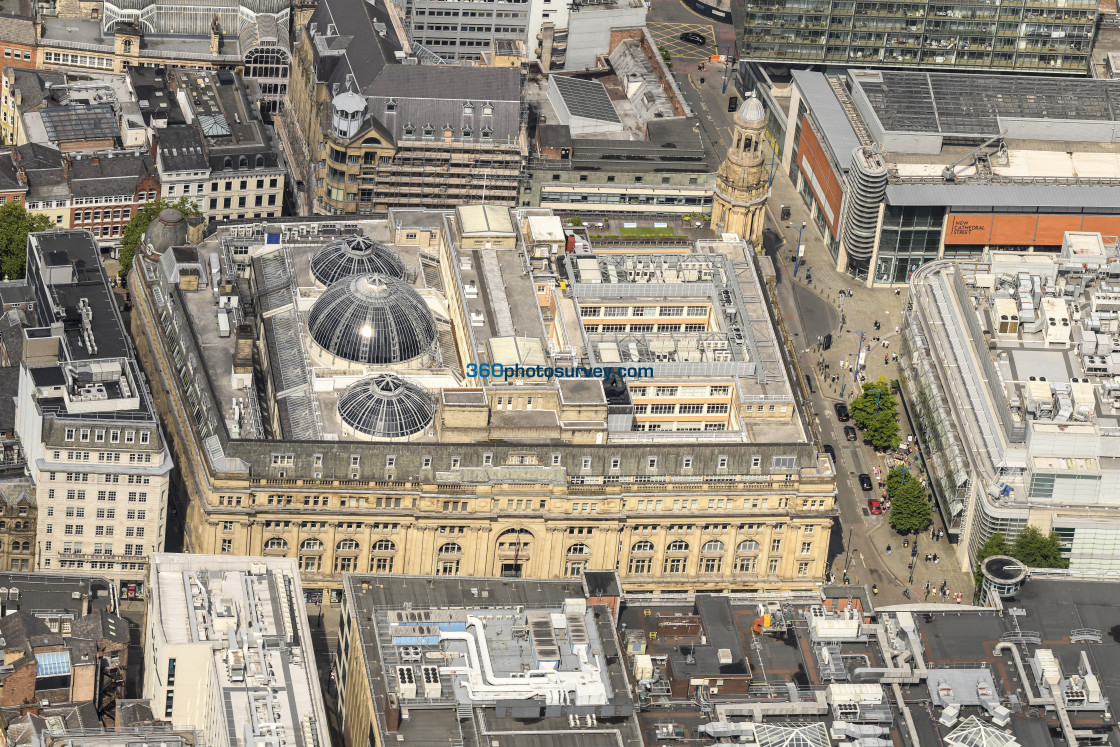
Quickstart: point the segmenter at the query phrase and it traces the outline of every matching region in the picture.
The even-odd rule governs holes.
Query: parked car
[[[704,35],[694,32],[685,32],[680,35],[679,40],[700,46],[706,45],[706,38]]]
[[[867,501],[868,511],[872,514],[878,515],[883,513],[882,504],[878,498],[868,498]]]
[[[870,477],[867,473],[861,473],[858,477],[859,483],[863,491],[871,491],[873,487],[872,481]]]
[[[836,462],[836,454],[834,448],[831,444],[825,444],[823,447],[823,451],[831,457],[832,462]]]
[[[850,418],[850,413],[845,403],[835,403],[834,407],[837,417],[840,422],[847,422]]]
[[[847,441],[856,441],[858,437],[856,429],[852,426],[844,426],[844,433]]]
[[[728,112],[733,113],[737,111],[739,104],[739,100],[737,96],[730,96],[728,104]]]

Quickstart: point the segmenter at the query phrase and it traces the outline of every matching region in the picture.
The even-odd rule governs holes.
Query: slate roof
[[[103,610],[96,610],[73,622],[71,626],[71,637],[95,641],[109,640],[121,644],[127,645],[130,641],[128,623],[123,618]]]
[[[483,128],[489,128],[496,143],[517,138],[520,128],[520,71],[513,68],[488,68],[447,65],[400,64],[394,55],[405,46],[396,36],[394,26],[382,0],[321,0],[310,20],[308,30],[314,29],[316,77],[321,82],[331,85],[334,94],[354,89],[372,101],[365,125],[372,119],[399,141],[407,124],[412,124],[418,137],[425,124],[439,130],[449,125],[458,135],[469,126],[472,141],[480,141]],[[484,117],[481,112],[485,102],[494,104],[494,115]],[[387,114],[385,104],[391,98],[397,103],[395,112]],[[473,115],[464,115],[463,107],[468,101],[475,105]],[[384,36],[376,24],[384,24]]]
[[[66,75],[55,71],[39,70],[23,68],[7,68],[6,72],[10,77],[10,88],[20,91],[21,99],[20,112],[29,112],[39,107],[49,98],[48,85],[63,85],[66,81]]]
[[[183,124],[175,124],[158,131],[158,143],[160,162],[163,170],[167,172],[190,171],[201,171],[209,168],[202,136],[196,126]]]
[[[15,419],[15,394],[18,390],[19,369],[18,365],[0,367],[0,431],[13,431]],[[0,324],[5,323],[0,319]]]
[[[51,635],[50,631],[45,622],[27,612],[19,611],[0,618],[0,635],[5,641],[4,650],[26,649],[33,637]]]
[[[135,194],[137,184],[146,176],[155,172],[154,162],[148,154],[93,158],[84,158],[72,160],[70,168],[70,180],[71,190],[74,197],[85,197],[131,195]]]

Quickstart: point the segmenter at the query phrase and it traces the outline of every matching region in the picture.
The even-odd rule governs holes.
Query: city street
[[[881,604],[906,601],[902,591],[909,587],[913,600],[923,600],[927,581],[933,590],[928,601],[934,601],[939,587],[964,594],[964,602],[972,601],[972,574],[957,567],[955,550],[946,540],[932,541],[928,534],[918,538],[912,581],[909,566],[913,547],[903,548],[904,539],[890,528],[887,514],[871,515],[867,507],[867,497],[880,497],[882,490],[863,491],[858,484],[859,474],[873,475],[878,466],[884,475],[894,463],[858,441],[848,442],[832,408],[835,402],[849,401],[862,390],[850,370],[840,371],[855,362],[861,342],[867,350],[865,375],[869,382],[884,374],[891,380],[899,375],[892,355],[897,352],[905,290],[871,289],[834,269],[835,263],[813,225],[808,209],[785,172],[773,160],[766,146],[774,181],[767,209],[764,250],[773,261],[777,275],[779,304],[795,349],[801,374],[809,376],[812,382],[811,409],[822,444],[830,444],[836,449],[840,527],[832,540],[831,573],[836,583],[843,583],[845,568],[850,583],[878,586]],[[727,111],[727,101],[737,92],[731,80],[723,92],[723,65],[709,62],[704,72],[685,62],[673,66],[682,95],[698,115],[707,135],[722,156],[726,150],[733,114]],[[681,23],[702,18],[680,3],[663,0],[652,5],[650,20]],[[805,264],[794,278],[793,260],[799,239],[805,246]],[[733,42],[734,33],[727,24],[714,24],[721,44]],[[818,337],[833,334],[832,349],[824,353],[818,349]],[[782,205],[791,207],[790,221],[779,221]],[[921,471],[916,451],[908,460],[909,468]],[[910,433],[909,425],[900,411],[903,441]],[[925,553],[938,554],[940,563],[925,563]],[[939,514],[934,514],[934,527],[942,527]]]

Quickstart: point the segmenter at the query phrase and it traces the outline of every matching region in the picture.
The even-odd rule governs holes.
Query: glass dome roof
[[[406,362],[428,353],[433,349],[437,334],[434,318],[424,301],[413,288],[401,280],[382,274],[365,274],[344,279],[328,287],[314,303],[308,315],[308,329],[313,340],[325,353],[355,363],[378,366]]]
[[[391,374],[382,374],[358,382],[347,388],[338,400],[338,412],[344,424],[356,433],[375,439],[403,439],[423,431],[434,419],[435,403],[425,390],[419,386]]]
[[[404,264],[397,253],[382,243],[363,236],[348,236],[327,243],[312,256],[310,267],[313,276],[322,286],[329,286],[344,278],[359,274],[378,273],[402,279],[405,274]]]

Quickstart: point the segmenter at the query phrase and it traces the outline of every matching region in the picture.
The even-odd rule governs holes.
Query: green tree
[[[1069,561],[1062,557],[1060,544],[1057,534],[1053,531],[1048,535],[1042,534],[1040,530],[1033,526],[1026,526],[1017,536],[1011,546],[1009,554],[1029,567],[1042,568],[1065,568],[1069,567]]]
[[[862,394],[854,400],[849,407],[853,419],[858,427],[863,430],[865,439],[878,449],[888,449],[898,443],[899,429],[897,413],[897,401],[890,384],[884,375],[875,381],[864,383]]]
[[[119,260],[121,267],[120,274],[122,278],[127,276],[132,267],[133,259],[141,238],[149,225],[159,214],[163,209],[172,208],[178,210],[186,217],[201,214],[194,203],[186,197],[181,197],[178,201],[172,204],[161,198],[148,203],[141,207],[124,228],[121,235]]]
[[[24,277],[27,246],[27,237],[29,233],[48,230],[51,226],[49,218],[45,215],[28,213],[21,202],[12,200],[5,203],[0,209],[0,276],[13,280]]]
[[[998,555],[1009,555],[1011,551],[1006,542],[1005,536],[1002,533],[996,532],[989,537],[981,546],[977,551],[976,560],[975,581],[978,588],[982,582],[982,575],[980,569],[983,563],[987,558]]]
[[[888,473],[888,496],[891,502],[889,517],[890,524],[898,532],[904,534],[920,532],[928,528],[932,522],[932,511],[925,497],[924,489],[918,480],[911,474],[903,475],[902,468],[897,468]]]

